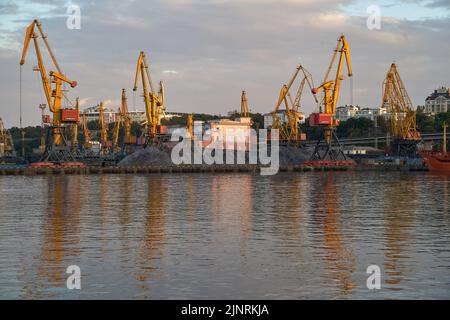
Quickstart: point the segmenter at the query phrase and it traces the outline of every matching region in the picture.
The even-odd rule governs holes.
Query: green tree
[[[419,111],[416,115],[417,130],[422,133],[433,133],[435,130],[435,117],[424,113]]]

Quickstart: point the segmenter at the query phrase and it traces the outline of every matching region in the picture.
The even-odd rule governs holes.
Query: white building
[[[87,108],[82,111],[86,115],[87,121],[98,121],[99,117],[99,105]],[[141,123],[146,121],[146,112],[141,110],[128,110],[128,113],[132,121],[132,122],[136,122]],[[118,119],[119,111],[119,107],[116,112],[113,109],[105,107],[104,112],[105,119],[106,123],[114,122]],[[161,117],[161,119],[170,119],[176,117],[181,117],[182,115],[181,113],[169,112],[165,112]]]
[[[341,121],[346,121],[351,118],[355,117],[358,112],[360,109],[360,107],[358,106],[347,105],[343,106],[340,106],[336,108],[336,118]]]
[[[450,112],[450,88],[440,87],[442,88],[437,89],[425,99],[425,113],[435,114],[445,112]]]
[[[374,121],[376,117],[382,115],[386,115],[386,108],[383,107],[379,108],[362,107],[360,106],[344,105],[346,106],[341,106],[336,109],[336,118],[342,121],[346,121],[352,118],[366,118]]]
[[[263,115],[264,119],[264,128],[271,128],[273,124],[273,118],[272,113],[268,113]],[[286,123],[288,122],[288,118],[286,112],[286,110],[282,109],[284,110],[279,110],[276,112],[276,116],[279,118],[282,123]],[[305,123],[305,117],[303,113],[299,112],[299,124],[301,124]]]
[[[87,115],[86,116],[87,121],[98,121],[99,119],[99,105],[91,107],[90,107],[83,110],[83,114]],[[115,122],[116,120],[116,116],[117,112],[111,109],[104,107],[104,114],[105,122],[108,123]]]
[[[382,107],[380,108],[361,108],[357,113],[355,117],[356,118],[366,118],[373,121],[375,120],[375,118],[381,115],[386,115],[386,108]]]
[[[209,121],[210,129],[210,138],[204,144],[205,147],[211,146],[218,147],[213,143],[221,139],[223,142],[223,149],[249,150],[249,145],[251,137],[251,132],[250,132],[252,123],[251,118],[247,117],[242,117],[235,120],[224,119]],[[241,141],[240,139],[244,139]]]

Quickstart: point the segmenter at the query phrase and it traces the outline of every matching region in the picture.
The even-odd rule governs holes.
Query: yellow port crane
[[[78,83],[66,77],[61,70],[51,50],[41,26],[38,20],[34,20],[27,28],[24,43],[20,65],[24,65],[30,41],[33,39],[35,49],[38,62],[38,66],[36,70],[40,72],[43,87],[48,106],[53,115],[51,130],[52,138],[52,144],[56,146],[62,146],[64,143],[62,133],[63,128],[62,123],[73,123],[78,121],[74,115],[74,109],[61,109],[61,101],[64,94],[62,88],[62,84],[65,83],[69,84],[73,89]],[[42,39],[55,67],[57,71],[50,71],[47,75],[38,41],[39,35]],[[51,87],[54,83],[54,88]]]
[[[105,115],[104,113],[105,109],[102,102],[100,102],[99,107],[99,125],[101,133],[101,145],[102,151],[101,149],[102,154],[107,154],[108,152],[109,145],[108,136],[108,127],[105,120]]]
[[[399,156],[413,156],[415,153],[417,144],[421,139],[420,132],[417,131],[416,120],[416,112],[413,107],[413,105],[398,71],[396,64],[392,63],[383,82],[383,94],[382,107],[384,107],[389,115],[388,133],[394,138],[391,146],[393,151]]]
[[[271,128],[278,129],[281,141],[290,142],[297,142],[302,140],[299,130],[300,111],[299,111],[302,94],[305,83],[307,83],[310,88],[311,92],[314,87],[312,76],[302,65],[298,65],[294,74],[287,85],[283,83],[277,103],[271,114],[272,116],[272,124]],[[296,94],[295,102],[290,95],[290,90],[301,71],[303,76]],[[279,114],[280,106],[284,103],[287,121],[283,121],[280,117]],[[313,95],[316,102],[318,102],[316,96]]]
[[[131,132],[132,119],[131,118],[128,111],[126,93],[125,89],[122,89],[122,99],[121,97],[122,102],[121,107],[119,111],[119,116],[116,122],[114,127],[113,138],[113,144],[116,149],[119,145],[119,136],[120,128],[123,127],[123,142],[124,146],[131,145],[136,143],[136,138]]]
[[[323,82],[320,86],[312,90],[313,94],[317,94],[322,90],[324,94],[322,104],[319,113],[312,113],[310,117],[310,126],[320,126],[322,129],[321,134],[312,157],[313,160],[330,160],[334,161],[346,158],[335,132],[335,129],[339,122],[335,117],[337,104],[339,97],[341,81],[344,80],[343,69],[344,59],[346,63],[348,77],[352,77],[352,71],[350,55],[350,49],[347,41],[342,34],[339,39]],[[335,64],[337,56],[340,56],[337,64],[335,78],[330,81],[330,76]],[[321,142],[324,137],[326,146],[324,152],[320,152]],[[337,144],[337,148],[332,147],[333,139]]]
[[[145,54],[142,50],[138,58],[134,86],[132,91],[136,91],[138,87],[139,76],[140,74],[143,90],[143,95],[146,111],[146,123],[148,130],[147,134],[148,136],[148,142],[152,143],[156,142],[157,137],[160,132],[160,121],[165,109],[164,100],[164,87],[162,82],[160,80],[158,93],[155,91],[150,74],[148,62]]]

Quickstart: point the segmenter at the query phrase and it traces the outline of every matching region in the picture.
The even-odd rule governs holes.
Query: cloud
[[[79,106],[82,107],[88,106],[88,102],[92,99],[88,97],[86,98],[80,98],[79,101]]]
[[[102,101],[104,107],[112,109],[117,109],[119,105],[119,100],[105,99],[107,100]]]
[[[163,70],[162,73],[165,74],[174,75],[178,75],[179,73],[178,71],[172,70]]]
[[[425,3],[425,6],[433,8],[443,8],[450,9],[450,0],[433,0]]]

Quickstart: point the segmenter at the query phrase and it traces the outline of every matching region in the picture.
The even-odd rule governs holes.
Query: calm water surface
[[[337,299],[362,298],[450,298],[450,177],[425,173],[281,173],[273,177],[245,174],[100,175],[78,176],[0,176],[0,298],[28,299],[117,298],[156,299],[212,298],[231,299],[283,299],[316,298]],[[67,290],[66,285],[66,267],[74,264],[81,268],[81,290]],[[375,264],[381,268],[381,290],[367,290],[367,266]]]

